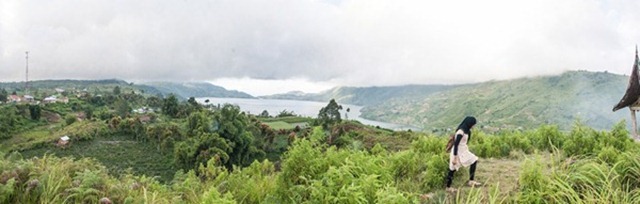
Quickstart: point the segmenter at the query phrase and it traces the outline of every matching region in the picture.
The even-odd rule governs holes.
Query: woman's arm
[[[458,154],[458,146],[463,136],[462,134],[457,134],[453,145],[454,155],[455,156],[459,155]]]

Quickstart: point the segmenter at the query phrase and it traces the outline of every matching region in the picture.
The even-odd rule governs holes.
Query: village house
[[[24,95],[23,97],[24,101],[29,103],[34,102],[35,102],[35,98],[33,96],[29,95]]]
[[[22,101],[21,97],[18,96],[14,94],[15,95],[10,95],[8,98],[8,102],[18,103]]]
[[[64,136],[60,138],[59,139],[56,144],[59,147],[66,148],[68,146],[70,138],[69,137],[65,135],[66,136]]]
[[[138,109],[133,110],[134,113],[143,114],[148,113],[152,113],[155,111],[151,108],[147,107],[143,107]]]
[[[52,103],[65,103],[65,104],[69,102],[69,101],[68,97],[64,97],[58,98],[57,96],[53,95],[48,97],[47,96],[44,100],[43,98],[43,103],[47,104]]]
[[[53,103],[57,102],[57,97],[55,96],[51,96],[47,97],[43,99],[43,103],[47,104],[49,103]]]

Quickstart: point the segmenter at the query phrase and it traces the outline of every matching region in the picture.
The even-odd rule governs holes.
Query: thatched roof
[[[632,68],[632,72],[630,76],[629,83],[625,94],[620,101],[613,109],[614,112],[622,108],[630,106],[637,102],[640,97],[640,83],[638,74],[639,70],[639,62],[637,46],[636,47],[636,51],[635,60],[634,64]]]

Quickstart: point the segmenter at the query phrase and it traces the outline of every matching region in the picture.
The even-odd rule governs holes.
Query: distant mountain
[[[630,114],[626,108],[612,113],[612,108],[624,94],[628,80],[628,76],[617,75],[604,72],[570,71],[559,75],[528,78],[459,85],[415,85],[384,87],[339,87],[315,94],[292,93],[264,96],[262,98],[307,100],[328,102],[333,97],[337,102],[365,106],[362,110],[362,117],[373,120],[412,125],[429,129],[455,128],[464,116],[472,115],[477,117],[481,126],[494,129],[505,128],[534,128],[544,124],[557,124],[563,129],[569,129],[578,120],[592,127],[600,129],[608,129],[614,124],[624,119],[628,121]]]
[[[117,85],[124,90],[122,91],[140,91],[150,95],[161,95],[163,93],[153,87],[142,85],[138,85],[117,79],[91,80],[76,80],[67,79],[63,80],[38,80],[29,82],[29,88],[40,89],[38,93],[34,92],[33,94],[52,94],[54,89],[61,89],[67,91],[86,91],[93,94],[94,93],[111,92]],[[0,82],[0,87],[5,89],[10,92],[16,91],[20,92],[24,91],[25,82]]]
[[[48,80],[30,81],[29,86],[33,88],[53,90],[58,88],[69,91],[86,91],[90,93],[94,93],[111,92],[117,85],[121,88],[123,92],[129,91],[142,92],[149,95],[158,95],[165,96],[172,93],[182,99],[187,99],[190,97],[222,97],[245,98],[255,98],[247,93],[231,90],[226,90],[225,88],[208,83],[198,83],[192,82],[184,83],[162,82],[154,82],[142,84],[136,84],[127,82],[123,80],[113,79],[107,79],[105,80]],[[5,88],[8,92],[16,91],[20,91],[24,90],[25,82],[4,82],[0,84],[0,88]]]
[[[340,103],[352,104],[354,105],[367,106],[379,104],[395,98],[404,97],[412,97],[416,96],[420,97],[425,96],[442,91],[459,87],[459,85],[407,85],[403,86],[371,87],[337,87],[318,93],[303,93],[298,91],[282,94],[278,94],[266,96],[262,96],[259,98],[274,99],[307,100],[312,101],[328,102],[333,99]]]
[[[489,128],[533,128],[543,124],[557,124],[563,129],[570,129],[577,119],[593,128],[606,129],[625,118],[628,122],[630,114],[626,108],[612,113],[612,108],[624,94],[627,85],[628,77],[601,72],[571,71],[558,76],[551,76],[528,78],[472,84],[461,86],[434,94],[429,95],[395,98],[373,106],[366,107],[362,110],[364,118],[414,125],[428,129],[439,128],[455,128],[464,116],[472,115],[477,117],[481,126]]]
[[[164,94],[174,93],[177,96],[185,99],[191,97],[212,97],[235,98],[254,98],[254,97],[246,93],[233,90],[228,90],[222,87],[211,84],[210,83],[194,82],[177,83],[171,82],[151,82],[145,84],[158,90]]]

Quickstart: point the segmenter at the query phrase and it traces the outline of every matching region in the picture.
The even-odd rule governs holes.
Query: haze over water
[[[319,110],[327,105],[327,103],[308,101],[291,100],[269,99],[256,99],[234,98],[201,97],[196,99],[199,103],[206,104],[205,100],[210,99],[209,104],[219,104],[221,105],[227,103],[237,105],[239,106],[241,110],[251,114],[257,115],[266,109],[270,116],[274,116],[277,115],[284,110],[288,111],[292,111],[297,115],[308,117],[317,117]],[[384,128],[395,130],[405,130],[409,129],[416,130],[420,130],[420,128],[414,126],[408,125],[389,123],[378,121],[370,120],[360,117],[362,106],[347,104],[340,104],[343,108],[341,112],[342,119],[346,119],[345,114],[350,119],[356,120],[364,124]],[[346,108],[350,108],[350,112],[346,112]]]

